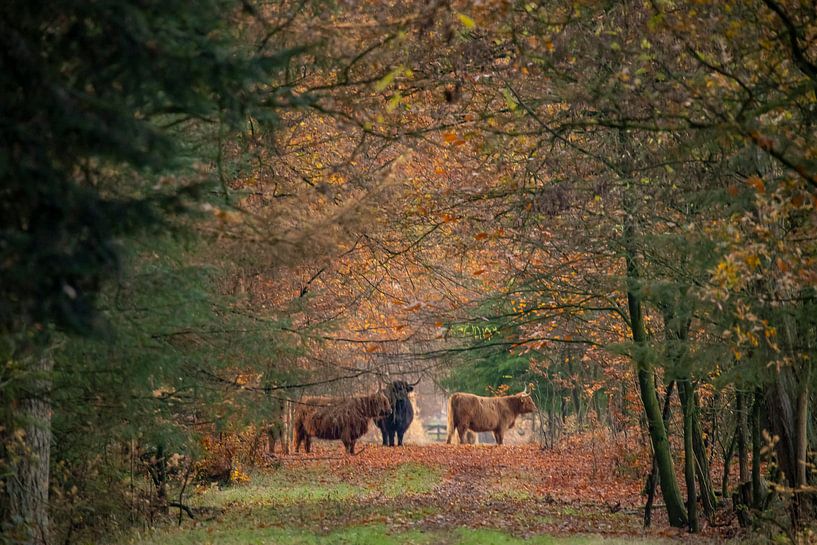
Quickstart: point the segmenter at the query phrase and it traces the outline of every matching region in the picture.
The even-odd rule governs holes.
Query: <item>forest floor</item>
[[[640,544],[719,541],[723,536],[711,528],[696,536],[669,528],[661,508],[655,510],[652,529],[643,529],[643,473],[627,468],[643,466],[642,460],[622,460],[622,454],[595,441],[592,436],[577,436],[564,441],[557,449],[543,450],[534,445],[514,446],[429,445],[394,448],[367,445],[355,456],[344,455],[340,443],[318,443],[312,454],[284,454],[268,469],[251,473],[249,482],[219,490],[215,486],[198,491],[190,501],[198,514],[196,521],[184,520],[181,526],[132,537],[131,543],[156,544],[358,544],[504,544],[526,543],[564,545],[575,544],[636,545]]]

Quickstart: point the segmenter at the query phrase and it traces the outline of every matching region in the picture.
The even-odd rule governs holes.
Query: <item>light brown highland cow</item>
[[[449,399],[448,408],[448,432],[447,443],[451,443],[455,430],[459,436],[460,443],[464,444],[474,442],[467,437],[467,431],[481,432],[492,431],[498,445],[502,445],[505,432],[514,426],[517,416],[536,411],[536,407],[527,390],[516,395],[496,397],[484,397],[466,393],[453,393]]]

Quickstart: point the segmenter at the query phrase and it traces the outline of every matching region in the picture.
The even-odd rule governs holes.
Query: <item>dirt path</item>
[[[643,512],[641,492],[643,484],[641,476],[623,464],[617,452],[594,446],[593,436],[571,438],[555,450],[543,450],[536,446],[469,446],[436,444],[392,449],[371,445],[354,457],[342,455],[339,448],[331,444],[323,444],[312,454],[291,454],[280,458],[285,470],[305,470],[312,466],[324,467],[350,482],[384,480],[388,472],[396,468],[421,466],[435,469],[440,477],[431,489],[418,491],[409,489],[393,497],[373,497],[368,500],[369,506],[376,502],[385,510],[399,514],[388,522],[394,528],[445,529],[459,527],[500,529],[515,536],[524,537],[541,534],[593,533],[623,536],[643,535],[684,537],[684,533],[667,528],[663,513],[655,512],[653,530],[645,533],[642,522]],[[412,509],[419,512],[425,510],[429,516],[416,517],[399,515]],[[401,487],[399,480],[392,486]]]
[[[317,545],[340,543],[476,545],[497,543],[507,545],[519,543],[633,545],[686,541],[712,542],[718,537],[713,531],[697,537],[668,528],[662,512],[656,512],[652,530],[642,529],[641,484],[638,461],[611,448],[601,449],[590,436],[568,439],[557,450],[545,451],[535,446],[454,446],[438,444],[397,448],[369,446],[355,456],[346,456],[338,443],[319,443],[313,453],[280,456],[265,469],[252,472],[250,482],[220,490],[214,487],[199,490],[191,501],[199,513],[209,513],[209,520],[200,520],[180,528],[168,529],[138,543],[308,544]]]

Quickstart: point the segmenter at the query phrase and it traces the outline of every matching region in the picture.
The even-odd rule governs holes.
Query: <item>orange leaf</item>
[[[763,181],[757,176],[752,176],[747,179],[747,183],[752,187],[759,193],[765,193],[765,185]]]
[[[472,273],[474,276],[478,276],[486,272],[486,270],[484,269],[480,269],[476,271],[475,271]]]
[[[373,352],[377,350],[377,345],[371,344],[366,347],[366,352]]]
[[[456,133],[452,132],[445,132],[447,133],[443,133],[443,138],[446,143],[452,143],[458,140],[458,137]]]
[[[476,234],[474,238],[477,240],[483,240],[488,238],[488,233],[483,232],[479,232],[481,233]]]

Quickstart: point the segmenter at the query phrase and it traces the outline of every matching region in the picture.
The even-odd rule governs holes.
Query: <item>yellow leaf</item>
[[[386,108],[389,112],[393,111],[400,103],[402,99],[402,96],[400,92],[398,92],[388,101]]]
[[[401,68],[395,68],[387,74],[382,78],[375,84],[374,89],[377,92],[381,92],[387,88],[393,81],[398,74]]]
[[[475,28],[476,24],[474,20],[470,17],[462,13],[457,13],[457,16],[460,22],[469,30]]]
[[[756,255],[750,255],[745,258],[746,265],[747,264],[751,269],[757,268],[760,264],[760,258]]]

